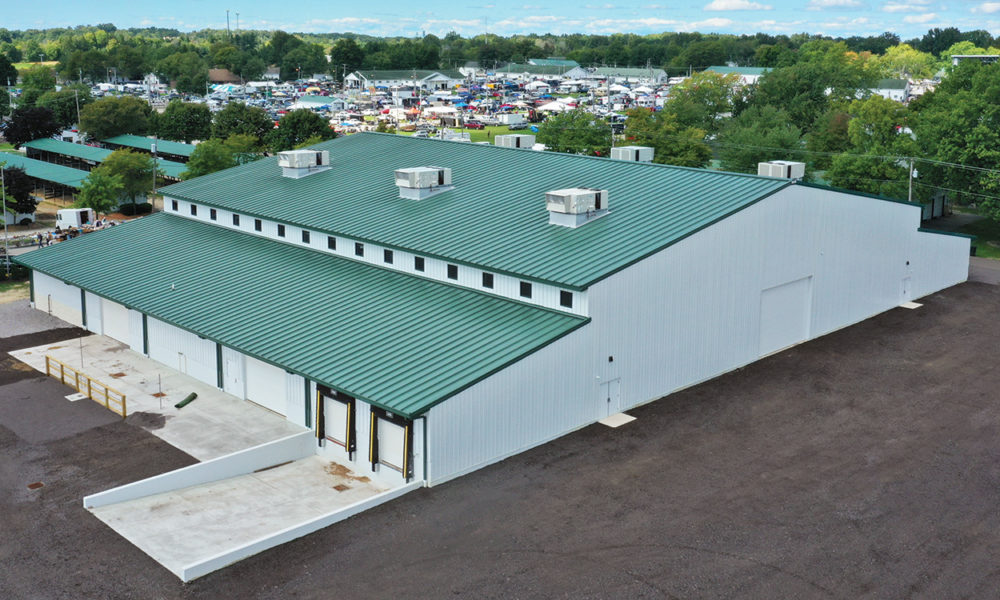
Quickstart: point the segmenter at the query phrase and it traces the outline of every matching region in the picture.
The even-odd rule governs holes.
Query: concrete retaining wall
[[[315,440],[313,432],[307,431],[227,455],[85,497],[84,508],[94,508],[230,478],[314,455]]]

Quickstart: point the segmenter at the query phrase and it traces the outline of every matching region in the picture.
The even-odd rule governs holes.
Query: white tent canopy
[[[568,111],[573,109],[566,104],[558,101],[553,101],[538,107],[537,111],[554,112],[563,112]]]

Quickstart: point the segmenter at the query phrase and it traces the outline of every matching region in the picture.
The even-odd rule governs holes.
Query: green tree
[[[55,72],[49,66],[39,65],[21,71],[21,84],[23,89],[22,94],[18,101],[18,106],[33,106],[36,102],[38,98],[46,92],[55,89],[56,81]]]
[[[36,105],[52,110],[55,120],[63,127],[69,127],[78,122],[78,106],[80,111],[93,101],[89,87],[74,85],[64,87],[59,91],[50,91],[43,94],[38,98]]]
[[[205,140],[210,137],[212,124],[212,116],[207,104],[187,103],[177,100],[170,102],[162,114],[156,118],[156,130],[159,137],[166,139],[189,143],[194,140]]]
[[[608,156],[610,151],[612,136],[610,124],[581,109],[577,109],[548,117],[541,125],[537,134],[537,141],[545,145],[547,149],[556,152],[597,156]]]
[[[329,65],[326,60],[322,46],[315,44],[302,44],[289,51],[283,58],[280,64],[282,79],[288,80],[293,79],[306,79],[317,73],[324,73],[329,71]]]
[[[4,132],[4,137],[16,147],[32,140],[49,137],[59,132],[61,128],[55,119],[51,110],[43,107],[25,106],[14,110],[11,119]]]
[[[915,78],[927,78],[932,76],[936,69],[936,62],[933,55],[917,50],[906,44],[901,44],[888,48],[884,54],[876,59],[889,73],[896,77]]]
[[[60,76],[65,80],[76,80],[83,77],[93,80],[97,80],[105,75],[108,64],[108,58],[107,53],[92,49],[90,50],[73,52],[64,57],[57,66]]]
[[[318,137],[323,140],[335,138],[335,133],[324,118],[308,109],[292,110],[281,118],[277,129],[272,130],[268,137],[271,149],[276,152],[289,150],[311,138]]]
[[[811,160],[813,167],[817,169],[826,169],[831,165],[832,155],[847,151],[850,146],[850,141],[848,137],[848,127],[851,117],[845,110],[831,108],[821,115],[817,119],[806,136],[806,148],[814,153]]]
[[[801,155],[787,151],[801,149],[801,130],[792,124],[786,111],[769,106],[758,107],[754,106],[728,121],[717,136],[718,153],[723,169],[730,171],[749,173],[756,173],[758,163],[779,159],[795,159]]]
[[[208,80],[208,65],[195,51],[188,51],[171,54],[157,62],[154,70],[157,75],[171,82],[173,87],[180,92],[192,94],[204,94]]]
[[[283,60],[286,54],[295,48],[304,44],[302,40],[281,30],[277,30],[272,36],[268,43],[262,50],[262,57],[271,64],[280,64]]]
[[[29,214],[34,213],[38,203],[31,195],[34,186],[23,168],[17,167],[4,167],[4,188],[6,199],[6,209],[10,212]],[[5,162],[0,159],[0,165]]]
[[[81,119],[80,128],[93,138],[100,140],[123,134],[145,135],[148,129],[151,111],[147,103],[137,98],[129,96],[121,97],[106,97],[92,103],[81,109]]]
[[[18,78],[18,74],[17,70],[6,56],[0,53],[0,85],[6,86],[10,81],[10,85],[15,85]]]
[[[117,207],[124,189],[124,184],[121,175],[111,175],[98,169],[94,169],[83,182],[75,204],[76,208],[91,208],[99,215],[105,215],[111,212]]]
[[[109,177],[119,177],[122,184],[121,194],[127,198],[135,206],[137,197],[148,194],[153,189],[154,164],[152,156],[125,149],[115,151],[105,159],[103,163],[90,173],[98,172]]]
[[[214,115],[211,132],[212,138],[226,139],[234,135],[245,135],[254,138],[259,146],[263,145],[268,135],[274,128],[274,122],[263,109],[256,107],[250,107],[240,102],[231,102]]]
[[[682,126],[699,128],[709,133],[716,133],[720,124],[720,117],[732,110],[732,99],[739,84],[739,76],[735,74],[724,75],[711,72],[700,72],[673,88],[662,110],[674,113]]]
[[[260,144],[256,137],[242,134],[234,134],[225,139],[225,145],[231,152],[237,164],[244,164],[258,160],[263,157],[260,147]]]
[[[674,114],[664,111],[653,112],[641,108],[628,111],[624,134],[626,140],[630,143],[654,148],[654,163],[703,168],[707,166],[712,156],[712,151],[704,140],[705,134],[704,130],[688,127],[682,127]]]
[[[191,179],[236,166],[237,162],[233,152],[223,141],[216,139],[211,139],[197,145],[187,164],[187,170],[182,173],[182,179],[186,180]]]
[[[353,39],[345,38],[341,38],[335,43],[330,50],[331,61],[330,62],[332,70],[339,80],[343,77],[344,72],[349,73],[360,69],[365,57],[365,53],[361,46]]]

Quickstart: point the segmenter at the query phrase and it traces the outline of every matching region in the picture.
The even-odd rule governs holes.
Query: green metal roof
[[[902,90],[906,88],[908,84],[908,81],[904,79],[891,79],[880,79],[874,87],[874,89],[895,89]]]
[[[578,62],[573,60],[554,58],[535,58],[529,59],[529,63],[540,66],[550,66],[575,67],[580,66]]]
[[[594,69],[594,73],[606,76],[616,76],[637,77],[661,75],[666,75],[665,70],[658,68],[624,67],[598,67]]]
[[[30,141],[22,146],[38,150],[55,153],[101,164],[113,151],[105,148],[100,148],[49,138]],[[179,179],[181,174],[188,168],[185,164],[173,161],[157,159],[157,167],[167,176]]]
[[[522,74],[526,73],[534,75],[562,75],[572,70],[577,67],[572,66],[558,65],[544,65],[526,64],[510,63],[502,67],[498,68],[495,72],[499,73],[518,74]]]
[[[6,167],[23,167],[28,176],[73,188],[79,189],[82,182],[90,174],[85,171],[34,159],[27,158],[19,154],[9,153],[0,153],[0,162],[6,161]]]
[[[411,80],[415,78],[418,81],[422,80],[437,74],[454,79],[464,79],[464,76],[456,70],[423,70],[403,69],[401,70],[360,70],[356,72],[370,81],[375,80],[385,81],[390,80]]]
[[[170,186],[165,195],[444,259],[574,289],[583,288],[789,185],[790,181],[739,174],[374,133],[360,133],[313,146],[330,151],[331,169],[299,179],[284,178],[274,156]],[[545,192],[574,187],[609,189],[610,214],[574,229],[549,224],[544,197]],[[454,188],[421,201],[401,199],[394,183],[394,169],[436,164],[453,169]]]
[[[722,74],[730,74],[734,73],[742,75],[762,75],[772,70],[771,68],[763,67],[740,67],[718,66],[711,66],[704,70]]]
[[[588,322],[586,319],[207,224],[163,212],[17,257],[19,263],[313,380],[407,417],[416,417],[434,405]],[[161,252],[170,246],[177,252]]]
[[[147,151],[151,151],[151,147],[154,140],[151,138],[129,134],[125,134],[102,140],[102,142],[140,149]],[[180,156],[190,156],[196,146],[191,144],[187,144],[168,140],[160,139],[156,140],[158,152]]]

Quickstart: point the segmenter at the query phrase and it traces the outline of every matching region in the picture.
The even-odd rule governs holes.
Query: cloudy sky
[[[656,33],[666,31],[690,31],[732,33],[817,33],[834,36],[873,35],[891,30],[906,39],[923,35],[929,28],[954,26],[962,30],[985,29],[1000,36],[1000,1],[942,0],[710,0],[679,2],[664,0],[580,0],[581,3],[532,0],[510,2],[483,0],[386,0],[351,3],[311,0],[281,3],[270,0],[235,0],[231,3],[200,0],[173,0],[169,2],[137,2],[133,0],[50,0],[44,3],[14,2],[5,8],[1,26],[11,29],[41,28],[110,22],[120,27],[159,26],[188,30],[226,27],[226,8],[230,9],[230,26],[236,28],[237,12],[241,28],[278,29],[303,32],[355,32],[376,35],[418,35],[423,32],[441,35],[453,30],[467,36],[485,31],[505,35],[520,33]]]

